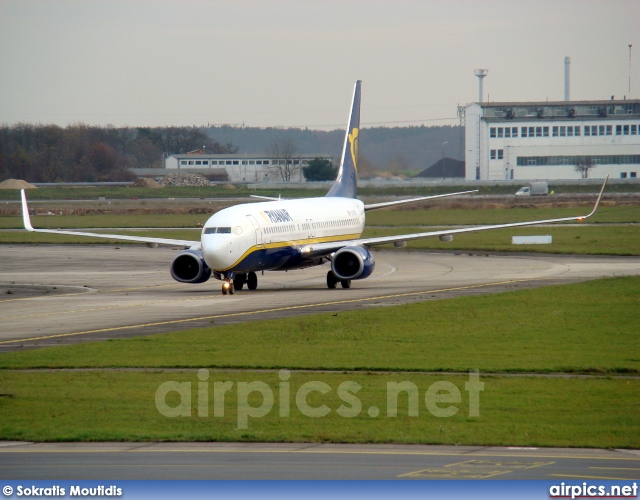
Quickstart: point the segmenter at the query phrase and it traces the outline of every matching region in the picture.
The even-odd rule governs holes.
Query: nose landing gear
[[[234,293],[234,282],[229,279],[227,279],[223,281],[222,288],[222,294],[224,295],[228,294],[233,295]]]
[[[222,290],[222,295],[233,294],[236,290],[241,291],[246,283],[248,290],[256,290],[258,285],[258,279],[255,272],[243,273],[239,273],[237,274],[229,272],[223,279]]]

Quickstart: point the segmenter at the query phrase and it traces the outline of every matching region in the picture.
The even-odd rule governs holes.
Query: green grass
[[[453,251],[478,251],[525,252],[590,255],[640,255],[640,228],[633,226],[590,226],[576,227],[559,225],[551,227],[510,228],[455,235],[453,242],[445,243],[436,238],[427,238],[408,242],[407,247],[411,249]],[[401,228],[382,228],[366,229],[363,236],[370,237],[416,233],[434,230],[440,230],[446,228],[403,227]],[[528,235],[552,235],[552,243],[540,245],[511,245],[511,236],[526,236]]]
[[[490,224],[497,224],[578,216],[587,214],[592,209],[585,207],[565,208],[535,207],[525,208],[493,209],[445,209],[391,210],[378,210],[367,213],[367,226],[465,225]],[[640,223],[640,206],[602,206],[592,218],[588,219],[588,223]]]
[[[195,228],[199,224],[204,224],[211,214],[179,214],[115,215],[110,214],[106,215],[74,215],[52,216],[31,216],[31,222],[35,228],[52,228],[57,229],[80,228]],[[5,216],[0,218],[0,229],[23,229],[22,217]]]
[[[267,369],[283,368],[349,370],[464,371],[475,369],[486,372],[623,373],[640,373],[640,343],[637,312],[640,305],[640,277],[630,277],[488,295],[429,302],[332,314],[318,314],[286,319],[205,328],[151,336],[7,353],[0,356],[0,368],[72,367],[197,367]]]
[[[383,210],[373,211],[367,214],[367,226],[396,226],[497,224],[540,219],[548,219],[583,215],[591,209],[585,208],[558,208],[534,207],[530,208],[496,209],[479,209]],[[32,216],[33,227],[46,228],[90,228],[113,227],[131,228],[174,227],[178,228],[193,227],[206,221],[211,214],[151,214],[117,215],[113,214],[89,215]],[[640,206],[614,206],[600,208],[598,212],[589,222],[594,223],[640,223]],[[0,216],[0,229],[19,229],[23,227],[22,216]],[[217,211],[217,206],[211,212]]]
[[[78,187],[44,187],[28,191],[28,198],[35,200],[97,199],[102,196],[109,200],[117,199],[186,198],[234,197],[255,194],[265,196],[277,196],[281,194],[287,198],[325,196],[327,189],[310,187],[310,189],[290,188],[281,185],[268,189],[250,189],[238,183],[235,190],[225,190],[222,185],[207,187],[166,187],[159,189],[116,186]],[[358,192],[360,196],[379,196],[383,195],[404,196],[414,196],[440,194],[448,192],[478,189],[480,194],[515,194],[519,186],[509,185],[478,186],[473,184],[454,186],[404,186],[392,187],[384,185],[373,187],[360,187]],[[599,185],[558,185],[551,183],[549,188],[554,190],[556,194],[567,193],[598,193]],[[640,192],[640,183],[621,183],[607,185],[607,192]],[[18,190],[0,190],[0,200],[15,200],[19,197]]]
[[[59,234],[34,233],[22,232],[7,232],[0,231],[0,244],[116,244],[121,245],[140,244],[135,242],[103,238],[97,238]],[[120,234],[132,236],[135,235],[139,236],[200,241],[200,229],[194,229],[190,230],[186,229],[162,230],[145,230],[141,231],[116,229],[111,231],[88,230],[95,233],[106,232],[109,234]]]
[[[557,226],[496,230],[455,236],[453,243],[442,243],[436,238],[428,238],[408,243],[411,249],[483,251],[494,251],[626,255],[640,255],[640,232],[636,226],[614,226],[607,223],[631,223],[640,221],[640,207],[603,207],[591,221],[601,224],[578,227]],[[376,211],[367,216],[367,228],[363,234],[367,237],[422,232],[437,229],[410,225],[415,224],[443,225],[470,224],[491,224],[580,215],[585,209],[552,208],[542,209]],[[140,215],[110,215],[37,216],[32,221],[35,227],[46,228],[87,228],[92,233],[101,228],[168,227],[177,228],[172,230],[134,231],[109,230],[113,233],[193,240],[199,240],[198,229],[184,229],[205,222],[208,216],[200,214]],[[75,244],[92,243],[112,244],[118,241],[61,235],[0,231],[0,244],[39,243],[58,244],[71,243]],[[553,236],[553,243],[549,245],[511,245],[511,237],[515,235],[534,235],[548,234]],[[22,228],[22,219],[18,217],[0,217],[0,228]]]
[[[159,373],[114,372],[50,373],[0,372],[0,439],[34,441],[215,441],[397,443],[636,448],[640,445],[640,382],[636,380],[525,379],[480,377],[485,389],[480,393],[479,416],[469,416],[468,394],[464,385],[468,378],[460,376],[438,377],[414,374],[318,374],[292,373],[290,384],[289,417],[280,416],[279,402],[282,397],[277,389],[280,379],[275,372],[211,372],[206,387],[209,395],[208,416],[198,416],[198,379],[195,371]],[[272,390],[276,404],[261,418],[248,418],[246,429],[240,428],[238,417],[238,382],[262,381]],[[155,393],[161,384],[169,381],[191,384],[191,404],[185,407],[192,415],[169,418],[162,415],[155,406]],[[427,410],[424,400],[426,389],[437,380],[455,384],[461,395],[457,413],[450,417],[436,417]],[[387,417],[387,382],[415,382],[419,396],[418,416],[408,417],[407,396],[398,397],[398,417]],[[324,404],[332,411],[326,416],[313,419],[301,413],[296,404],[296,393],[304,382],[323,381],[331,390],[327,394],[311,393],[307,402],[316,408]],[[355,382],[363,387],[356,394],[363,408],[352,418],[342,417],[335,411],[342,405],[351,407],[337,396],[337,387],[344,382]],[[225,397],[224,416],[214,416],[214,382],[233,381],[233,388]],[[254,392],[248,400],[254,408],[262,405],[262,397]],[[169,405],[178,406],[181,400],[173,393],[166,398]],[[367,411],[373,405],[382,411],[372,419]]]

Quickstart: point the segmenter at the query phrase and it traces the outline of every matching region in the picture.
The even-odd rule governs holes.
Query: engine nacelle
[[[184,283],[205,283],[211,276],[211,271],[205,262],[201,250],[185,250],[175,256],[170,266],[170,272],[172,277],[177,281]]]
[[[331,263],[331,267],[334,274],[338,279],[342,280],[365,279],[373,273],[375,266],[374,258],[368,250],[362,247],[350,246],[352,247],[345,247],[337,251],[334,256]]]

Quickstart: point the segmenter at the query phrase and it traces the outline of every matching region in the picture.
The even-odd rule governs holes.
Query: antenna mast
[[[632,44],[629,44],[629,55],[628,72],[629,76],[628,77],[628,91],[629,99],[631,99],[631,71],[632,51]]]

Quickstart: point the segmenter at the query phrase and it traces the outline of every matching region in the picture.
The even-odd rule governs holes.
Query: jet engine
[[[365,279],[373,273],[375,266],[375,262],[373,257],[368,250],[362,247],[351,246],[345,247],[337,251],[334,256],[331,263],[331,267],[334,274],[339,280]]]
[[[201,250],[185,250],[175,256],[170,266],[170,272],[172,277],[177,281],[184,283],[205,283],[211,276],[211,271],[205,262]]]

